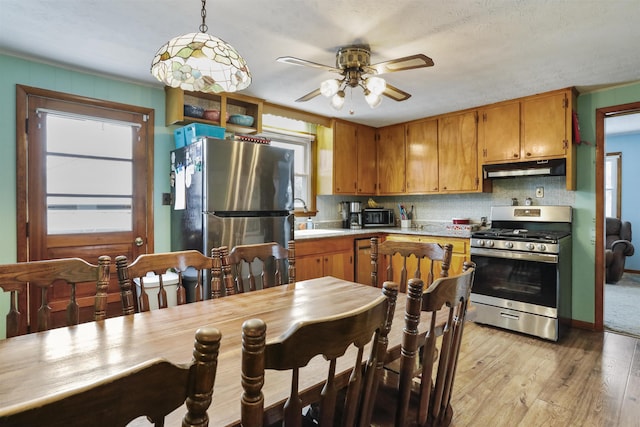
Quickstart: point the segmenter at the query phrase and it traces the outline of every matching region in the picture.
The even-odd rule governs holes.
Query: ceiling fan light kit
[[[154,57],[151,68],[151,74],[168,86],[185,90],[209,93],[230,92],[241,90],[249,86],[251,82],[251,75],[245,60],[231,45],[216,37],[206,34],[208,28],[205,23],[206,15],[206,0],[202,0],[202,23],[199,28],[200,32],[187,34],[173,38],[161,47]]]
[[[368,105],[372,108],[379,106],[383,95],[397,101],[403,101],[409,98],[410,94],[386,83],[384,79],[376,75],[380,74],[433,66],[432,59],[422,54],[418,54],[386,61],[371,65],[370,60],[371,53],[368,45],[357,45],[340,48],[336,55],[336,68],[293,57],[279,57],[278,61],[293,65],[313,67],[340,74],[343,78],[323,80],[319,88],[299,98],[295,102],[305,102],[321,94],[330,99],[330,105],[335,109],[340,110],[345,103],[345,92],[347,88],[361,87]]]
[[[339,90],[331,99],[330,103],[331,107],[335,109],[336,110],[341,110],[345,102],[345,93],[343,90]]]
[[[333,97],[340,89],[340,81],[336,79],[329,79],[322,82],[320,88],[321,94],[326,97],[329,98]]]
[[[369,90],[365,90],[365,99],[367,103],[371,108],[375,108],[381,104],[382,100],[381,96]]]

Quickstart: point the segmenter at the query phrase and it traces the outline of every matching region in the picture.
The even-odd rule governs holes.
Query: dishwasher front
[[[371,263],[371,238],[354,239],[355,248],[354,249],[356,261],[355,264],[355,281],[358,283],[370,285],[371,283],[371,272],[372,268]]]

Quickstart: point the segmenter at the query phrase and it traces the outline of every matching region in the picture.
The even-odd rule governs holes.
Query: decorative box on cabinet
[[[165,87],[166,103],[166,125],[197,123],[211,124],[224,127],[231,132],[246,134],[253,134],[262,132],[262,118],[263,100],[239,94],[230,94],[226,93],[214,94],[184,91],[178,88]],[[220,121],[213,121],[184,115],[184,104],[199,106],[208,109],[220,110]],[[236,114],[250,115],[255,119],[251,127],[237,125],[228,122],[227,117]]]

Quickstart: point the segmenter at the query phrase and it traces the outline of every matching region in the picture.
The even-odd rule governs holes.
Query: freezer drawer
[[[205,214],[206,232],[203,237],[204,239],[203,246],[208,254],[213,247],[227,246],[230,249],[237,245],[244,244],[252,244],[268,242],[276,242],[287,248],[288,241],[292,239],[293,233],[293,215],[279,216],[249,216],[223,217],[211,214]]]

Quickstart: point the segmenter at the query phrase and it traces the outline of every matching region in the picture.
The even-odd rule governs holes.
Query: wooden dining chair
[[[166,416],[186,403],[187,413],[183,416],[182,426],[205,427],[209,422],[207,410],[211,404],[221,335],[218,329],[208,326],[196,330],[192,363],[178,365],[159,358],[150,360],[90,384],[83,384],[64,392],[29,402],[11,410],[11,414],[0,414],[0,425],[7,427],[46,425],[51,426],[102,426],[107,427],[124,426],[133,420],[145,415],[150,422],[157,426],[162,426]]]
[[[377,237],[372,237],[371,242],[371,252],[370,256],[372,268],[371,275],[371,285],[379,287],[379,268],[381,264],[386,265],[386,271],[385,280],[390,281],[395,280],[399,285],[399,292],[407,292],[407,281],[409,277],[408,266],[412,263],[416,265],[412,278],[423,278],[426,285],[430,285],[434,279],[434,272],[436,265],[440,264],[439,277],[448,277],[453,248],[452,244],[441,245],[436,243],[387,240],[380,243]],[[399,272],[394,271],[393,260],[394,255],[399,255],[402,259],[402,265]],[[424,262],[428,262],[428,268],[426,272],[422,271]],[[382,263],[380,257],[386,257],[386,262]]]
[[[316,320],[301,321],[291,326],[285,334],[266,341],[267,325],[260,319],[249,319],[242,326],[242,375],[241,420],[244,427],[271,425],[279,420],[266,419],[264,411],[264,398],[262,387],[268,392],[269,384],[265,382],[265,370],[291,371],[291,390],[283,410],[284,425],[288,427],[298,427],[302,425],[303,407],[315,402],[319,411],[318,422],[320,426],[331,426],[340,419],[343,426],[368,425],[375,394],[382,371],[382,363],[387,346],[387,335],[391,327],[397,294],[397,284],[386,282],[381,296],[357,309],[343,314]],[[310,360],[320,354],[329,362],[325,383],[315,388],[305,390],[300,384],[300,377],[306,373],[300,371]],[[343,356],[345,365],[352,367],[350,376],[336,376],[337,360]],[[363,361],[365,348],[371,342],[368,359]],[[340,389],[346,390],[344,400],[338,398]],[[356,347],[353,352],[346,351],[351,345]]]
[[[76,292],[77,284],[88,282],[94,283],[96,287],[96,294],[94,304],[94,321],[106,318],[107,296],[107,291],[110,275],[110,256],[100,256],[97,265],[91,264],[79,258],[71,258],[13,263],[0,265],[0,289],[10,294],[10,305],[6,320],[6,337],[11,337],[28,333],[47,330],[53,327],[49,295],[53,287],[62,286],[68,287],[69,298],[66,307],[66,326],[77,325],[80,321],[80,307],[76,298]],[[37,312],[37,319],[32,322],[27,319],[27,299],[28,287],[37,287],[40,291],[40,300]]]
[[[288,249],[275,242],[234,246],[229,253],[226,247],[221,248],[222,271],[224,292],[227,295],[252,291],[295,282],[296,271],[295,266],[295,241],[288,241]],[[216,296],[223,296],[221,288]]]
[[[469,298],[474,279],[475,265],[470,262],[465,262],[463,271],[460,275],[437,279],[430,287],[425,290],[423,279],[410,279],[408,288],[399,375],[387,369],[377,395],[373,419],[374,425],[382,427],[387,426],[403,427],[409,425],[439,427],[450,425],[453,414],[451,398]],[[447,308],[447,318],[441,337],[436,329],[436,311]],[[418,328],[422,312],[429,314],[431,325],[423,339]]]
[[[189,277],[189,282],[193,282],[192,290],[194,302],[205,299],[203,292],[204,288],[203,284],[213,267],[213,259],[195,250],[148,254],[142,254],[129,264],[126,255],[117,256],[115,260],[119,283],[124,299],[124,314],[133,314],[137,306],[137,311],[142,312],[150,310],[149,298],[145,287],[145,281],[149,282],[158,283],[157,308],[164,308],[168,306],[167,293],[165,282],[165,275],[169,272],[177,273],[177,282],[175,292],[176,304],[181,305],[187,303],[185,283],[185,275],[187,271],[194,273],[196,277]]]

